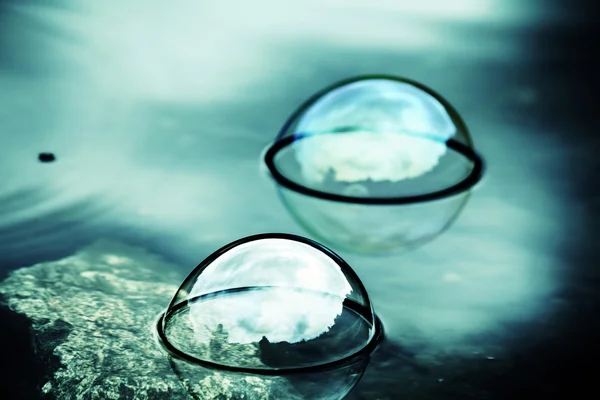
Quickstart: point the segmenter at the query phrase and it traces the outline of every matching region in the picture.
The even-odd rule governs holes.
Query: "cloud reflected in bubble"
[[[190,314],[194,328],[201,338],[206,336],[205,326],[216,326],[221,324],[229,334],[230,340],[240,343],[259,342],[264,335],[272,343],[285,341],[292,343],[313,339],[329,330],[343,310],[343,299],[351,292],[352,288],[335,262],[324,254],[300,243],[278,239],[266,239],[261,241],[246,243],[234,248],[211,263],[199,276],[190,293],[191,298],[237,287],[274,287],[268,290],[254,290],[215,302],[209,301],[191,309]],[[307,290],[301,291],[293,289],[299,287]]]

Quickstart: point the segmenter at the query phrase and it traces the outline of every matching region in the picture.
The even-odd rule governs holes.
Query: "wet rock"
[[[7,398],[108,399],[189,399],[188,391],[185,386],[198,389],[206,399],[275,399],[269,383],[254,377],[242,377],[243,382],[236,382],[215,371],[189,375],[186,382],[182,382],[172,369],[166,354],[157,343],[154,336],[154,326],[157,316],[169,302],[184,276],[175,272],[177,268],[142,250],[114,243],[103,242],[84,249],[72,256],[58,261],[44,263],[15,271],[0,283],[0,295],[4,299],[2,313],[13,315],[10,325],[11,329],[18,330],[19,353],[1,361],[0,370],[15,371],[11,393],[21,394]],[[227,345],[213,344],[221,350],[223,357],[227,357]],[[15,360],[25,365],[15,370]],[[4,386],[0,398],[8,394]]]

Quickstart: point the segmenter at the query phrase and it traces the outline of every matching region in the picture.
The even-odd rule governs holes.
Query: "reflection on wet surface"
[[[364,73],[387,73],[409,77],[434,88],[459,109],[488,165],[487,174],[454,226],[434,241],[417,250],[392,257],[372,258],[340,252],[362,278],[386,327],[387,343],[377,352],[351,398],[506,398],[516,393],[549,398],[561,388],[580,389],[593,384],[586,366],[598,312],[598,253],[592,228],[597,224],[596,152],[599,147],[595,94],[599,89],[593,43],[596,32],[575,14],[587,12],[576,3],[497,1],[456,1],[442,7],[435,2],[312,2],[282,3],[263,0],[243,5],[231,2],[129,2],[127,7],[111,2],[82,6],[64,0],[51,7],[43,2],[3,0],[0,5],[0,276],[16,271],[0,284],[5,302],[26,318],[2,308],[2,321],[23,336],[32,324],[38,344],[12,339],[15,346],[2,348],[0,388],[11,398],[31,398],[64,387],[74,391],[59,398],[108,398],[92,377],[76,377],[78,361],[96,369],[106,383],[125,382],[126,387],[141,387],[131,374],[151,380],[160,375],[162,388],[181,390],[168,365],[150,361],[158,349],[115,327],[132,352],[114,350],[110,328],[86,320],[87,307],[76,297],[120,305],[147,301],[147,320],[169,300],[149,295],[154,289],[178,284],[165,271],[134,279],[150,286],[131,298],[112,291],[105,275],[127,271],[99,261],[108,251],[79,264],[72,258],[100,239],[127,244],[124,257],[137,258],[129,253],[160,255],[172,273],[182,277],[214,249],[243,236],[270,230],[305,234],[286,213],[271,182],[258,172],[258,158],[292,110],[309,95],[337,80]],[[77,344],[93,340],[90,326],[99,332],[106,354]],[[123,356],[142,353],[149,358],[132,369]],[[39,163],[39,153],[54,152],[55,162]],[[120,398],[133,398],[125,387]],[[134,319],[131,330],[142,329]]]

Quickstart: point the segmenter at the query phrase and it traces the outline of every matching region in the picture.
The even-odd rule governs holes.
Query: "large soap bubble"
[[[452,223],[467,201],[470,189],[481,179],[483,163],[472,147],[472,142],[465,124],[449,103],[433,91],[416,82],[388,76],[366,76],[343,81],[316,94],[301,106],[288,120],[274,142],[265,153],[265,163],[276,183],[283,203],[299,223],[320,240],[345,250],[370,253],[387,252],[413,246],[435,237]]]
[[[286,398],[340,399],[339,394],[347,392],[360,380],[370,354],[382,336],[381,327],[376,318],[364,287],[355,273],[341,258],[326,248],[308,239],[288,234],[262,234],[240,239],[220,249],[208,257],[185,279],[157,324],[158,337],[170,356],[174,371],[187,382],[225,379],[237,388],[237,395],[244,395],[245,385],[254,382],[280,394],[287,390]],[[271,375],[266,381],[248,381],[246,377]],[[322,382],[323,387],[315,388],[315,382]],[[278,380],[272,376],[285,376],[285,380]],[[195,393],[200,398],[208,395]]]

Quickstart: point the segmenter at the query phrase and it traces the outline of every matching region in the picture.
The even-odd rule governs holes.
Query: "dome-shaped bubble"
[[[289,234],[261,234],[240,239],[216,251],[195,268],[181,285],[157,324],[157,337],[169,354],[172,367],[193,398],[272,398],[337,400],[342,398],[357,384],[365,370],[369,356],[382,337],[382,327],[376,318],[364,287],[355,273],[339,256],[312,240]]]
[[[293,216],[311,233],[323,241],[346,250],[364,252],[386,252],[412,246],[432,238],[449,226],[466,202],[470,188],[480,180],[483,163],[472,147],[472,142],[465,124],[451,105],[435,92],[416,82],[388,76],[368,76],[350,79],[323,90],[304,103],[290,118],[264,156],[267,168],[278,184],[282,200]]]
[[[308,239],[286,234],[264,234],[241,239],[222,248],[203,261],[186,279],[178,290],[159,324],[159,334],[166,347],[175,354],[211,367],[261,373],[271,370],[279,371],[318,368],[344,361],[365,353],[371,348],[378,334],[373,311],[367,293],[356,275],[344,261],[328,249]],[[221,345],[216,348],[212,345],[220,341]],[[285,350],[285,357],[281,357],[281,349]]]

